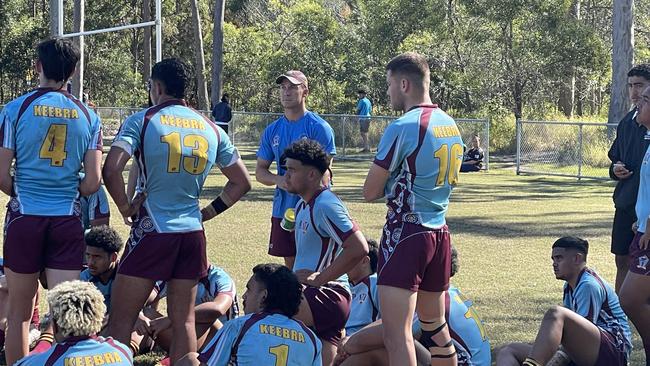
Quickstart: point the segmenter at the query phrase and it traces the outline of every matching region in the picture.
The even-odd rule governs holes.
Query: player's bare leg
[[[416,359],[412,333],[412,326],[413,316],[416,305],[417,294],[412,291],[395,287],[380,285],[378,289],[380,301],[380,307],[382,310],[383,334],[384,343],[389,355],[389,362],[391,366],[396,366],[400,365],[409,366],[416,366]]]
[[[546,312],[534,343],[528,357],[532,359],[540,364],[545,365],[553,356],[561,345],[565,351],[576,364],[583,365],[593,365],[597,362],[600,346],[600,329],[590,321],[576,313],[568,309],[558,306],[554,306]]]
[[[8,306],[5,351],[6,361],[8,365],[12,365],[17,361],[28,354],[29,351],[27,342],[30,323],[33,311],[35,294],[38,290],[38,281],[39,273],[25,274],[16,273],[5,266],[5,273],[9,290],[8,295]]]
[[[457,358],[455,349],[453,345],[445,315],[445,292],[432,292],[420,290],[418,291],[416,307],[420,322],[420,326],[422,330],[420,341],[430,352],[432,366],[448,366],[457,365]]]
[[[633,272],[628,272],[624,282],[620,290],[620,302],[623,309],[633,323],[640,335],[644,345],[646,357],[646,364],[650,363],[650,276],[641,275]]]
[[[154,281],[149,279],[125,275],[118,273],[112,286],[111,307],[109,318],[108,334],[115,339],[124,344],[130,344],[131,338],[131,334],[140,311],[144,306],[154,286]]]
[[[189,352],[197,352],[197,340],[195,326],[195,319],[194,310],[197,287],[197,280],[191,280],[171,279],[168,283],[169,287],[168,298],[168,315],[172,325],[173,338],[170,347],[169,353],[172,365]]]
[[[615,286],[615,292],[620,295],[620,290],[628,272],[629,266],[629,255],[615,255],[615,260],[617,272],[616,271]]]
[[[532,345],[525,343],[511,343],[502,347],[495,349],[496,359],[496,366],[520,366],[524,361],[532,349]]]
[[[342,366],[389,366],[389,355],[382,343],[381,347],[370,351],[349,356],[345,361],[340,364]],[[417,363],[418,366],[429,366],[431,357],[429,351],[417,341],[414,341]]]
[[[290,269],[293,270],[293,266],[295,262],[295,256],[290,256],[292,257],[282,257],[284,258],[285,266]]]

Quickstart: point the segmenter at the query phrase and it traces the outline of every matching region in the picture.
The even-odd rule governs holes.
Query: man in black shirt
[[[228,125],[232,118],[232,111],[231,107],[229,103],[229,95],[225,92],[222,97],[220,102],[215,105],[212,111],[212,115],[216,124],[222,128],[228,134]]]
[[[634,104],[634,108],[618,124],[616,137],[608,153],[609,158],[612,163],[609,169],[609,175],[613,179],[618,181],[613,194],[613,199],[615,206],[615,213],[612,231],[611,252],[616,256],[615,260],[617,268],[615,287],[617,294],[628,270],[628,260],[629,246],[634,236],[632,226],[636,219],[635,208],[638,190],[641,164],[644,154],[648,147],[649,141],[645,139],[647,129],[636,122],[637,105],[641,100],[641,94],[646,87],[650,86],[650,64],[641,64],[632,68],[628,73],[628,88],[630,100]]]

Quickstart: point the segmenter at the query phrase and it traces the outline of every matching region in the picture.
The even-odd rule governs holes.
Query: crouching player
[[[377,289],[377,276],[376,272],[378,257],[378,245],[376,241],[372,239],[367,239],[368,249],[368,254],[354,267],[347,274],[351,286],[352,298],[350,306],[350,314],[345,328],[346,336],[350,336],[365,326],[375,321],[380,318],[379,301]]]
[[[278,264],[261,264],[253,267],[253,273],[246,286],[246,291],[243,296],[243,304],[246,315],[228,322],[205,347],[201,354],[189,354],[179,361],[178,366],[207,365],[211,366],[233,364],[244,366],[278,365],[315,366],[321,365],[321,343],[312,331],[298,320],[294,319],[300,307],[302,294],[302,286],[294,273],[286,267]]]
[[[110,338],[97,337],[101,327],[106,308],[102,294],[90,283],[78,281],[70,281],[59,284],[49,291],[47,298],[52,319],[57,343],[48,350],[42,353],[28,356],[18,361],[16,366],[38,366],[47,365],[56,366],[88,364],[106,364],[118,366],[129,366],[133,365],[132,355],[128,347]]]
[[[533,345],[516,343],[502,347],[497,356],[497,365],[502,366],[518,365],[535,366],[545,365],[554,355],[560,346],[567,357],[565,364],[569,364],[569,359],[578,365],[591,366],[626,366],[631,348],[631,335],[626,317],[619,304],[618,297],[611,286],[586,265],[588,241],[575,237],[562,237],[553,244],[552,254],[553,268],[556,278],[565,281],[563,301],[565,307],[555,306],[548,310],[543,319],[536,339]]]

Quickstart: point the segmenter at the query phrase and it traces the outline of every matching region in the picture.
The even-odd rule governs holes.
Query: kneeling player
[[[352,297],[350,308],[350,314],[345,327],[346,336],[350,336],[365,326],[375,321],[380,318],[379,301],[377,290],[377,274],[376,274],[378,255],[378,245],[376,241],[372,239],[367,239],[369,253],[357,265],[347,273],[351,287]]]
[[[261,264],[253,267],[253,276],[249,279],[243,298],[244,311],[247,315],[228,322],[206,346],[201,354],[187,354],[177,365],[224,365],[232,363],[242,366],[278,365],[297,365],[314,366],[321,365],[321,343],[312,331],[301,322],[294,319],[300,307],[302,294],[302,286],[295,275],[287,267],[276,264]]]
[[[535,341],[533,345],[517,343],[503,347],[497,355],[497,365],[502,366],[516,365],[535,366],[545,365],[554,355],[560,346],[569,359],[578,365],[591,366],[626,366],[631,348],[631,335],[626,317],[619,304],[618,297],[611,286],[586,265],[588,241],[575,237],[564,237],[557,240],[553,245],[552,255],[553,267],[556,278],[565,281],[563,302],[565,307],[554,306],[546,312]]]
[[[81,364],[79,360],[84,360],[82,364],[106,364],[118,366],[129,366],[133,364],[132,355],[128,348],[115,340],[96,336],[101,329],[103,317],[106,311],[103,296],[92,284],[79,281],[70,281],[58,285],[48,292],[48,303],[53,322],[56,339],[58,343],[53,347],[42,353],[28,356],[17,362],[16,366],[37,366],[48,365],[57,366]]]

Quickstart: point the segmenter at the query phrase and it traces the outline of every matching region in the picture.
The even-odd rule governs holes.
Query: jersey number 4
[[[453,187],[457,184],[463,155],[463,148],[461,144],[453,144],[450,149],[449,144],[443,144],[434,154],[435,158],[437,158],[439,162],[439,173],[436,182],[436,186],[443,186],[446,182]]]
[[[276,357],[275,366],[286,366],[288,362],[288,360],[289,346],[285,344],[282,344],[277,346],[271,347],[269,349],[269,353],[273,354]]]
[[[174,132],[160,137],[161,142],[167,144],[169,148],[168,163],[167,173],[176,173],[180,172],[181,160],[183,165],[184,170],[191,174],[197,175],[202,174],[205,170],[207,163],[209,145],[207,139],[200,135],[192,134],[186,135],[182,140],[182,145],[192,149],[191,156],[182,156],[181,135],[179,132]]]
[[[67,135],[67,124],[51,124],[48,130],[39,152],[39,158],[44,159],[50,159],[50,166],[62,167],[65,159],[67,158],[67,153],[65,148]]]

